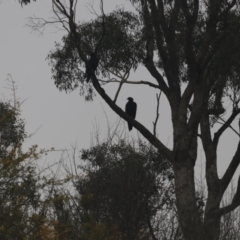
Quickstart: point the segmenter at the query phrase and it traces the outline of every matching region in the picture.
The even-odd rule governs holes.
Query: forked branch
[[[236,109],[238,110],[234,110],[231,115],[228,119],[222,126],[214,135],[213,144],[214,142],[215,147],[217,147],[219,140],[219,139],[225,130],[229,127],[230,127],[230,125],[236,117],[240,112],[240,109]]]

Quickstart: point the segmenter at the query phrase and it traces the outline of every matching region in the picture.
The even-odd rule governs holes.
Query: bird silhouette
[[[132,97],[129,97],[127,98],[128,102],[126,104],[125,108],[125,112],[134,119],[135,119],[136,115],[137,108],[137,104],[134,102]],[[128,122],[128,127],[129,131],[131,131],[133,126],[132,126],[130,122]]]
[[[92,75],[92,71],[94,71],[95,72],[98,66],[99,60],[96,54],[97,53],[91,53],[90,55],[90,59],[88,61],[86,65],[86,69],[85,76],[84,76],[86,79],[87,83],[88,83]]]

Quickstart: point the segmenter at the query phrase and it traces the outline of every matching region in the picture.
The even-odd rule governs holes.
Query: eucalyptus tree
[[[78,87],[87,100],[93,99],[95,93],[99,94],[114,112],[132,125],[171,162],[174,172],[176,197],[179,220],[185,240],[215,240],[219,238],[220,224],[221,217],[235,209],[240,205],[240,179],[231,203],[227,206],[221,207],[221,200],[240,163],[240,145],[238,145],[235,153],[222,177],[218,177],[217,166],[217,151],[220,138],[240,112],[238,105],[240,97],[239,90],[239,1],[235,0],[214,0],[204,1],[196,0],[192,1],[182,0],[130,0],[136,11],[131,13],[120,8],[109,14],[104,13],[103,0],[101,6],[102,15],[90,22],[80,23],[76,22],[77,14],[77,0],[62,1],[58,0],[52,0],[56,21],[60,22],[67,32],[61,43],[56,45],[56,49],[48,55],[52,66],[53,78],[57,87],[61,90],[70,91]],[[173,133],[173,146],[171,150],[157,138],[155,128],[153,133],[140,123],[129,116],[117,104],[117,98],[123,84],[137,84],[156,89],[163,93],[168,100],[171,112]],[[194,167],[196,163],[198,146],[198,138],[202,143],[206,160],[206,177],[208,192],[204,215],[204,219],[200,216],[197,205],[194,177]],[[91,73],[91,81],[87,84],[84,78],[84,70],[87,63],[87,56],[96,50],[100,57],[100,63],[97,71]],[[130,70],[134,70],[140,65],[153,76],[151,81],[129,81]],[[110,97],[103,84],[109,84],[113,82],[119,82],[119,87],[114,98]],[[227,115],[224,105],[224,101],[230,101],[232,108]],[[220,119],[224,120],[222,127],[211,128]]]

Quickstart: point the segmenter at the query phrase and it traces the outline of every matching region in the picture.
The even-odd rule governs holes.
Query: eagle
[[[90,59],[88,61],[86,65],[86,69],[85,76],[84,76],[86,79],[87,83],[88,83],[92,75],[92,71],[95,72],[98,66],[99,60],[96,53],[91,53],[90,55]]]
[[[134,119],[135,119],[136,115],[137,108],[137,104],[134,102],[132,97],[129,97],[127,98],[128,102],[126,104],[125,108],[125,112]],[[130,122],[128,122],[128,128],[130,132],[132,130],[132,126]]]

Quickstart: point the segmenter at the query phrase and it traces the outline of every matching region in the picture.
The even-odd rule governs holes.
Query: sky
[[[51,69],[46,58],[50,51],[54,49],[55,42],[61,42],[61,38],[66,32],[60,31],[53,26],[47,26],[41,35],[35,33],[27,26],[28,18],[34,16],[49,19],[53,16],[50,0],[33,2],[29,5],[22,8],[17,0],[3,0],[0,4],[0,27],[1,31],[0,40],[0,78],[1,100],[8,100],[12,98],[11,92],[8,88],[8,84],[6,80],[9,73],[18,86],[17,95],[24,102],[21,107],[22,113],[22,117],[26,123],[26,130],[28,134],[36,132],[32,137],[26,140],[25,145],[26,148],[36,143],[41,148],[71,149],[71,146],[77,144],[79,149],[86,148],[90,148],[95,128],[99,128],[102,140],[107,135],[107,122],[111,125],[116,123],[119,118],[107,105],[100,97],[96,96],[93,102],[85,102],[84,98],[80,96],[78,90],[68,94],[59,91],[55,86],[51,76]],[[137,115],[136,119],[152,131],[153,127],[153,122],[156,117],[156,91],[146,86],[127,85],[121,90],[117,103],[123,110],[129,96],[133,97],[138,106]],[[171,148],[172,144],[172,138],[171,117],[168,104],[164,96],[161,96],[159,111],[160,114],[158,123],[157,132],[159,137],[162,142]],[[224,133],[223,140],[220,141],[218,154],[219,158],[219,171],[220,175],[224,171],[236,148],[239,138],[230,129]],[[77,19],[80,21],[86,21],[95,17],[90,11],[86,4],[90,2],[81,0],[77,7]],[[128,1],[120,0],[116,1],[110,0],[104,0],[105,13],[115,9],[116,5],[123,7],[128,10],[133,9]],[[128,80],[143,80],[154,81],[149,74],[142,66]],[[117,85],[113,84],[105,88],[112,97],[115,92]],[[128,135],[129,138],[135,138],[138,136],[135,128]],[[99,13],[99,0],[94,0],[94,9]],[[49,163],[56,160],[60,155],[54,155],[48,158]],[[199,154],[199,158],[204,155],[200,147]],[[232,125],[237,129],[237,120]]]

